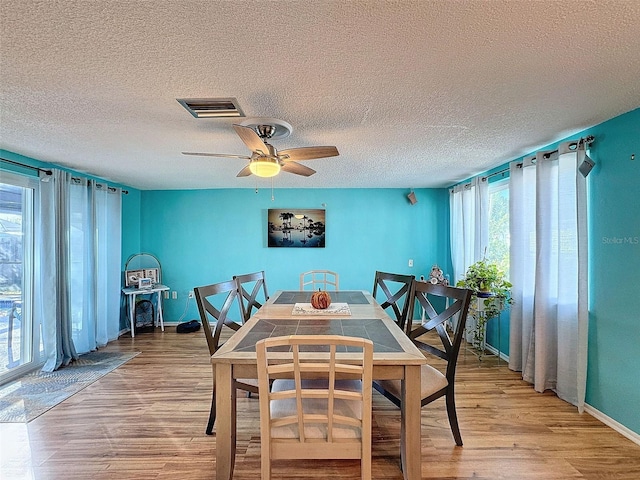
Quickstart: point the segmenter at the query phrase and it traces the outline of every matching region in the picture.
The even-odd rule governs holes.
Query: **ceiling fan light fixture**
[[[281,170],[281,166],[277,158],[273,157],[262,156],[251,160],[249,167],[251,173],[257,176],[265,178],[272,177],[278,174]]]

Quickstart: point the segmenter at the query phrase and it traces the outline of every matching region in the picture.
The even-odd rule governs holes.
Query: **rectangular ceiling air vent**
[[[244,117],[244,114],[239,106],[236,98],[214,98],[204,99],[178,99],[176,100],[196,118],[213,118],[236,117]]]

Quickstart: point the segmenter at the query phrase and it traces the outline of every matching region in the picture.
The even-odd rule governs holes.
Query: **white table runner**
[[[328,308],[324,309],[317,309],[312,306],[311,303],[295,303],[292,311],[292,315],[351,315],[350,309],[347,303],[340,303],[338,302],[330,304]]]

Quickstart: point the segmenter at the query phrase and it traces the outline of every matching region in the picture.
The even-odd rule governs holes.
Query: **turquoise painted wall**
[[[127,187],[128,195],[123,195],[122,202],[122,270],[124,270],[126,261],[130,256],[141,252],[141,191]]]
[[[299,273],[312,269],[327,269],[339,272],[341,289],[372,289],[375,270],[427,275],[433,263],[446,264],[449,258],[448,227],[448,192],[444,189],[426,189],[414,190],[419,202],[412,207],[406,197],[407,189],[275,189],[275,200],[271,202],[271,189],[265,189],[255,193],[253,189],[214,190],[166,191],[142,191],[141,240],[142,250],[158,256],[163,266],[163,282],[178,292],[178,300],[165,300],[165,318],[169,321],[178,321],[185,311],[188,291],[195,287],[230,279],[234,275],[265,270],[270,293],[282,289],[298,289]],[[267,212],[268,208],[322,208],[325,203],[327,230],[325,248],[270,248],[266,246]],[[183,320],[198,318],[195,302],[191,300]],[[414,268],[408,268],[408,259],[414,259]]]
[[[587,403],[640,435],[640,199],[640,108],[584,131],[596,138],[590,153],[596,165],[589,176],[590,224],[590,307]]]

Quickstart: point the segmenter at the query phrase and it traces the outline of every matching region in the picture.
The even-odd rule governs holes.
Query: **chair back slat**
[[[235,331],[240,328],[241,323],[234,321],[229,315],[231,309],[237,298],[237,290],[236,283],[231,280],[214,284],[194,288],[194,294],[198,308],[199,313],[207,341],[210,355],[214,354],[220,346],[220,335],[224,325]],[[218,309],[212,302],[215,297],[218,301],[215,304],[219,304],[219,299],[222,298],[222,305]],[[240,317],[241,319],[242,312],[239,308]]]
[[[265,275],[264,271],[234,276],[233,278],[236,283],[239,296],[239,301],[242,314],[243,322],[247,322],[256,310],[262,307],[263,303],[269,299]]]
[[[300,291],[309,290],[316,291],[320,289],[325,290],[330,290],[339,291],[339,274],[333,271],[327,270],[312,270],[301,274],[300,275]]]
[[[374,282],[372,295],[380,304],[383,309],[391,308],[394,314],[396,323],[402,330],[406,329],[407,323],[411,324],[409,314],[412,295],[412,288],[415,276],[376,271]]]
[[[418,327],[409,331],[409,336],[417,347],[447,361],[446,375],[449,382],[453,382],[457,363],[457,359],[465,329],[467,316],[471,298],[473,292],[468,289],[454,287],[420,281],[414,281],[413,289],[415,302],[411,302],[411,317],[416,303],[421,306],[425,314],[425,321]],[[435,328],[441,341],[441,348],[423,342],[418,338]],[[448,328],[452,329],[453,337],[449,335]]]

